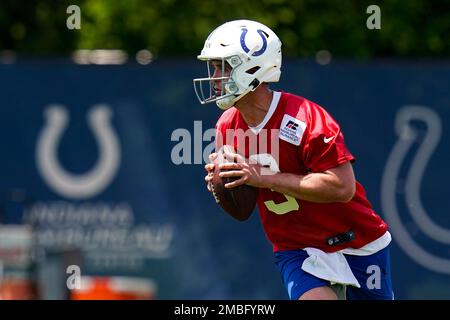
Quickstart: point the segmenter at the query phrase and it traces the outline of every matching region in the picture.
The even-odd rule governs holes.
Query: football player
[[[261,221],[267,237],[273,245],[274,257],[290,299],[393,299],[390,268],[389,247],[391,237],[387,225],[373,209],[366,196],[363,186],[355,180],[352,164],[355,159],[346,146],[340,126],[326,110],[315,103],[295,94],[271,90],[268,83],[279,82],[282,62],[281,41],[269,27],[255,21],[238,20],[225,23],[212,31],[206,40],[198,59],[207,62],[209,77],[194,79],[194,89],[201,104],[213,102],[224,111],[216,125],[216,146],[230,145],[239,152],[225,151],[224,156],[232,161],[220,164],[219,169],[229,169],[219,175],[223,177],[237,177],[238,179],[225,185],[229,189],[245,184],[260,188],[257,204]],[[258,149],[265,149],[264,154],[251,154],[250,149],[239,144],[246,140],[235,136],[243,131],[248,136],[259,137],[263,131],[277,132],[275,137],[265,132],[263,139],[258,139]],[[214,164],[209,162],[205,167],[208,173],[204,180],[210,182]],[[266,165],[270,167],[270,175],[264,170]],[[209,158],[213,161],[217,154],[213,153]]]

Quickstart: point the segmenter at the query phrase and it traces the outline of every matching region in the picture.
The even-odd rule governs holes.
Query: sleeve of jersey
[[[303,153],[304,163],[307,169],[312,172],[321,172],[338,166],[348,161],[354,162],[355,159],[346,146],[344,141],[344,137],[337,122],[323,109],[317,106],[313,106],[310,110],[310,115],[306,130],[307,131],[306,140],[303,149]]]
[[[222,126],[218,124],[216,124],[215,129],[215,149],[216,153],[219,149],[220,150],[224,143],[224,136],[222,128]]]
[[[223,146],[228,144],[232,145],[233,143],[232,135],[227,136],[227,132],[226,125],[219,121],[216,125],[215,128],[215,152],[217,152],[223,148]]]

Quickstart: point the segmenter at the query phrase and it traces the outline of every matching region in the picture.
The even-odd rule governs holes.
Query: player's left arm
[[[265,172],[268,168],[261,167],[260,165],[251,163],[238,154],[224,154],[232,163],[222,164],[219,169],[233,169],[232,171],[219,173],[223,177],[239,177],[239,179],[225,185],[225,187],[235,187],[241,184],[246,184],[262,188],[269,188],[277,192],[291,196],[298,199],[319,203],[348,202],[355,196],[356,183],[351,162],[355,160],[345,145],[344,138],[339,125],[324,109],[310,102],[305,110],[308,112],[306,129],[302,135],[302,142],[298,149],[298,156],[310,173],[303,175],[279,172],[275,173]]]
[[[304,176],[288,173],[280,173],[273,175],[263,176],[263,182],[269,188],[275,191],[292,196],[296,198],[312,202],[322,203],[339,202],[348,202],[353,198],[356,190],[356,181],[351,163],[349,161],[334,168],[316,173],[310,173]]]
[[[355,177],[351,163],[348,161],[333,168],[320,172],[310,173],[306,175],[298,175],[290,173],[272,173],[264,172],[266,169],[257,164],[251,164],[247,162],[239,161],[236,163],[226,163],[220,165],[219,169],[233,169],[233,171],[220,172],[221,177],[238,177],[239,179],[225,185],[228,188],[233,188],[242,184],[246,184],[261,188],[269,188],[275,191],[303,200],[320,203],[347,202],[351,200],[355,194],[356,186]],[[227,158],[234,158],[238,155],[230,155]]]

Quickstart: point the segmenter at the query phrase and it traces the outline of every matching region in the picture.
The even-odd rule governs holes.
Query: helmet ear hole
[[[245,71],[247,74],[253,74],[257,72],[260,68],[259,66],[255,66],[255,67],[249,69]]]

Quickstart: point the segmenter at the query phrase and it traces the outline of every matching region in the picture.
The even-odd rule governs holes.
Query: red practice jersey
[[[271,166],[271,170],[300,175],[328,170],[349,161],[353,162],[354,158],[345,145],[343,135],[337,122],[320,106],[304,98],[292,94],[275,92],[271,108],[259,128],[249,128],[238,110],[234,107],[224,112],[216,124],[216,147],[220,148],[223,144],[231,145],[247,158],[257,158],[261,162]],[[316,203],[298,199],[267,189],[260,189],[257,205],[264,230],[275,251],[297,249],[312,247],[328,252],[333,252],[347,248],[360,248],[382,236],[387,230],[387,224],[374,212],[361,184],[356,181],[356,193],[349,203]],[[337,241],[342,234],[352,237]],[[250,141],[257,141],[256,149]]]

